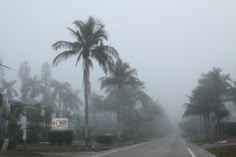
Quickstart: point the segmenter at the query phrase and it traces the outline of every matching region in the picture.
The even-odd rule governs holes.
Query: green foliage
[[[8,81],[2,80],[1,84],[2,82],[2,87],[0,87],[0,92],[6,94],[6,96],[10,99],[14,97],[18,96],[18,95],[17,91],[12,87],[16,84],[16,80],[12,81]]]
[[[230,117],[229,116],[229,110],[228,112],[225,106],[226,99],[224,99],[228,97],[228,92],[231,88],[231,82],[230,84],[231,79],[229,74],[222,74],[222,70],[219,68],[213,68],[213,70],[212,70],[207,73],[202,75],[198,82],[198,86],[192,91],[192,95],[187,98],[189,98],[189,102],[185,104],[186,108],[183,117],[186,117],[194,115],[198,115],[204,119],[205,130],[205,134],[207,137],[212,136],[209,130],[211,129],[210,126],[210,122],[211,124],[210,118],[212,118],[212,122],[216,122],[216,128],[217,136],[219,136],[220,132],[220,127],[219,127],[222,119]],[[213,113],[213,116],[209,116],[212,115]]]
[[[48,140],[50,144],[56,144],[60,145],[65,144],[71,145],[72,143],[73,135],[73,131],[69,130],[54,130],[56,131],[52,131],[48,132]]]
[[[44,92],[44,87],[42,85],[41,79],[40,81],[37,77],[38,76],[34,76],[34,78],[28,78],[27,83],[26,81],[22,87],[22,98],[25,99],[30,100],[31,103],[34,103],[33,100],[34,99],[39,96]]]
[[[137,72],[136,69],[131,69],[130,65],[128,63],[124,62],[120,59],[118,59],[115,64],[114,66],[109,69],[109,76],[100,78],[101,84],[101,89],[105,88],[108,93],[109,93],[113,90],[125,88],[131,88],[135,89],[142,88],[143,86],[143,82],[141,82],[137,76]]]

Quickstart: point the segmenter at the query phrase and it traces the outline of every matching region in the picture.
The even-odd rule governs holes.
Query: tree
[[[113,57],[117,57],[118,55],[117,51],[112,47],[104,44],[104,40],[108,40],[107,34],[104,28],[104,24],[98,20],[90,16],[87,21],[82,21],[78,20],[73,23],[77,29],[74,30],[68,27],[68,29],[72,34],[75,38],[77,40],[73,42],[65,41],[58,41],[51,46],[56,50],[63,49],[63,52],[56,56],[53,62],[54,65],[56,65],[67,58],[77,56],[76,66],[82,58],[83,62],[83,83],[84,87],[85,109],[85,131],[86,145],[89,141],[89,133],[88,110],[88,99],[90,92],[91,85],[90,84],[90,70],[92,69],[93,65],[92,59],[95,59],[103,69],[106,74],[107,69],[113,65]]]
[[[111,99],[116,105],[114,106],[117,106],[117,111],[116,109],[118,122],[119,124],[118,129],[118,138],[121,138],[122,134],[122,126],[121,121],[126,122],[127,124],[131,121],[129,115],[131,115],[132,109],[135,105],[136,101],[136,91],[139,89],[143,88],[143,82],[141,82],[137,76],[137,73],[136,69],[131,69],[131,68],[128,63],[122,61],[121,59],[117,59],[115,66],[109,69],[109,75],[105,77],[100,78],[101,84],[101,89],[105,88],[107,93],[109,93],[109,97],[116,97],[112,99]]]
[[[27,101],[26,98],[25,91],[24,91],[26,87],[25,86],[27,82],[30,78],[30,73],[31,69],[30,66],[26,60],[25,62],[21,64],[18,72],[18,75],[21,81],[21,90],[20,88],[21,92],[21,98],[23,102],[26,101]]]
[[[51,81],[52,77],[52,73],[50,64],[46,62],[46,63],[43,64],[41,70],[41,78],[42,82],[46,88],[49,88]]]
[[[52,93],[50,90],[50,86],[52,77],[52,73],[50,64],[46,62],[45,64],[44,62],[41,68],[41,78],[42,84],[44,88],[43,97],[41,103],[47,106],[55,104],[54,103],[54,101]]]
[[[124,63],[121,59],[117,59],[115,66],[109,69],[109,76],[100,78],[101,84],[101,89],[103,89],[105,88],[107,92],[111,92],[112,90],[128,88],[138,89],[143,87],[143,82],[140,81],[138,77],[137,79],[137,73],[136,69],[131,69],[129,64],[125,62]]]
[[[22,99],[25,100],[30,100],[30,103],[34,103],[34,99],[39,96],[44,92],[41,80],[38,79],[37,76],[34,76],[34,78],[29,78],[24,84],[22,91]]]
[[[18,95],[17,91],[12,87],[16,84],[16,80],[8,82],[4,80],[2,80],[2,87],[0,88],[0,92],[3,93],[5,93],[8,98],[8,99],[12,99],[14,97],[18,96]]]
[[[58,107],[60,111],[63,109],[63,104],[62,106],[63,100],[63,96],[69,93],[71,89],[71,87],[69,83],[68,82],[62,83],[59,82],[55,80],[53,80],[50,85],[50,86],[53,90],[53,94],[52,94],[54,99],[56,99],[58,96]]]
[[[203,117],[205,122],[206,136],[211,137],[212,135],[212,130],[211,125],[210,118],[212,118],[211,114],[214,114],[215,117],[219,117],[218,114],[222,113],[222,108],[224,108],[224,103],[226,99],[225,99],[228,93],[228,90],[231,89],[230,76],[229,74],[222,74],[222,70],[219,68],[213,68],[213,70],[212,70],[207,73],[202,75],[198,82],[198,86],[193,90],[192,95],[190,98],[190,103],[187,103],[186,106],[187,107],[184,114],[184,117],[191,115],[200,115],[200,117]]]
[[[19,70],[18,75],[22,82],[23,85],[25,82],[27,82],[27,81],[30,77],[30,73],[31,69],[30,66],[26,60],[25,62],[21,64]]]
[[[90,112],[94,114],[95,116],[96,114],[96,112],[103,111],[104,109],[104,105],[103,98],[102,96],[97,94],[98,93],[92,92],[89,97],[89,108]]]
[[[214,112],[213,121],[216,121],[216,137],[218,138],[222,135],[221,131],[222,133],[222,126],[221,128],[222,124],[221,126],[222,119],[226,118],[228,119],[230,115],[229,111],[225,108],[224,104],[221,104],[219,107],[218,106]]]
[[[79,110],[79,106],[83,104],[79,96],[79,91],[73,91],[71,90],[69,91],[64,94],[63,95],[63,109],[67,109],[68,111],[68,109],[72,110],[77,111]]]

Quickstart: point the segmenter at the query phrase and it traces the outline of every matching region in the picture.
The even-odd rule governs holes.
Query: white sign
[[[52,130],[68,130],[68,118],[53,118],[52,121]]]

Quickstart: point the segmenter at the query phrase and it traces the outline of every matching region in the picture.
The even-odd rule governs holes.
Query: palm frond
[[[78,31],[76,31],[72,29],[67,27],[68,30],[70,31],[72,35],[76,37],[76,39],[80,42],[83,47],[85,46],[85,42],[80,32]]]
[[[4,67],[8,69],[13,70],[11,68],[2,64],[0,64],[0,66]]]
[[[58,41],[52,45],[53,49],[57,50],[60,49],[69,49],[70,50],[75,48],[75,44],[71,42],[67,41],[59,40],[61,41]]]
[[[77,51],[75,50],[67,50],[69,51],[64,51],[56,56],[53,61],[53,65],[57,66],[60,62],[67,59],[68,58],[73,56],[77,54]]]

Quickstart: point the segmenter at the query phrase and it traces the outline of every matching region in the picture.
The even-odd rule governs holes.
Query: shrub
[[[110,144],[111,144],[116,140],[116,136],[108,135],[98,135],[100,136],[95,136],[95,139],[97,143]]]
[[[73,136],[73,131],[71,130],[56,130],[54,131],[50,131],[48,134],[48,140],[50,144],[56,144],[60,145],[65,144],[71,145],[72,144]]]

